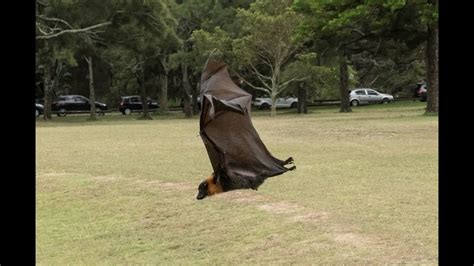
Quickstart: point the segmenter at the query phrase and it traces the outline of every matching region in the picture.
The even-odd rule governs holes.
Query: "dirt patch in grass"
[[[219,197],[225,200],[229,200],[240,203],[247,203],[254,204],[257,209],[264,211],[271,214],[280,215],[288,215],[288,219],[295,222],[312,223],[319,222],[328,218],[329,215],[328,212],[322,211],[310,211],[295,204],[283,201],[274,201],[268,196],[257,194],[253,191],[249,190],[236,190],[217,195],[216,197]]]
[[[366,245],[372,242],[368,238],[355,233],[349,232],[345,232],[343,233],[332,233],[331,235],[333,240],[339,243],[346,244],[354,246],[359,246]]]
[[[295,204],[293,204],[285,202],[271,202],[273,203],[268,203],[256,206],[260,209],[273,214],[285,214],[294,213],[298,211],[299,207]]]
[[[163,182],[161,185],[165,188],[178,190],[181,191],[193,190],[194,188],[194,186],[189,183],[185,182]],[[197,187],[196,190],[197,192]]]
[[[217,195],[216,197],[219,197],[225,200],[230,200],[241,203],[251,203],[262,202],[268,200],[269,200],[269,198],[262,195],[257,194],[253,191],[249,190],[233,190],[235,191],[231,191]]]
[[[255,194],[251,191],[246,191],[236,190],[238,191],[226,192],[217,196],[225,200],[229,200],[240,203],[248,203],[253,205],[258,209],[273,215],[277,215],[279,219],[284,219],[293,222],[316,225],[325,232],[324,234],[335,243],[346,246],[351,246],[355,248],[365,248],[381,244],[370,237],[356,233],[345,225],[340,224],[328,223],[329,216],[330,216],[329,212],[323,211],[317,211],[309,210],[296,204],[283,201],[275,201],[270,198],[272,197]],[[282,238],[276,234],[272,234],[265,239],[265,246],[273,246],[278,244]]]
[[[100,176],[92,176],[92,179],[99,181],[105,181],[103,182],[114,181],[118,179],[118,177],[116,176],[112,176],[102,175]]]
[[[291,218],[292,221],[298,222],[313,223],[317,223],[327,219],[329,215],[327,212],[321,211],[319,212],[309,212],[301,214],[296,215],[292,217]]]
[[[160,189],[167,190],[188,191],[190,191],[194,189],[194,187],[191,183],[187,182],[166,182],[159,180],[148,180],[139,179],[135,180],[135,183],[148,187],[159,187]]]

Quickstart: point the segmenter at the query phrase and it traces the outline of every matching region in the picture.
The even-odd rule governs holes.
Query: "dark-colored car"
[[[35,116],[38,117],[42,114],[44,113],[44,106],[42,104],[36,103],[35,112]]]
[[[122,96],[119,103],[119,111],[123,113],[121,114],[127,115],[131,114],[133,112],[141,112],[143,109],[142,100],[141,102],[141,97],[136,95],[131,95],[133,96]],[[159,105],[157,102],[153,101],[149,98],[147,98],[148,108],[150,112],[153,112],[159,109]]]
[[[51,106],[53,112],[56,112],[58,116],[65,116],[70,113],[83,113],[90,112],[91,105],[89,99],[83,96],[79,95],[63,95],[58,97],[55,101],[53,101]],[[105,111],[107,111],[107,106],[105,103],[97,102],[96,100],[95,104],[96,108],[96,112],[101,115],[105,115]]]

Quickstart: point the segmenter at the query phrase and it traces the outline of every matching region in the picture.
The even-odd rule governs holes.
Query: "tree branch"
[[[294,78],[287,81],[279,85],[279,88],[281,88],[278,93],[284,90],[289,84],[290,83],[294,81],[302,81],[310,77],[308,76],[301,78],[298,79]]]
[[[262,62],[268,66],[271,70],[273,73],[273,65],[272,65],[270,60],[265,56],[262,53],[258,52],[256,53],[259,58],[260,58]]]
[[[293,58],[293,56],[300,48],[301,47],[297,46],[295,47],[289,51],[288,50],[287,56],[282,59],[280,65],[282,65],[282,66],[287,63],[287,61],[291,58]]]
[[[241,79],[248,85],[254,89],[259,90],[265,92],[270,95],[271,91],[271,90],[261,87],[258,87],[249,82],[242,76],[238,73],[232,69],[230,70],[235,74]]]
[[[39,27],[37,27],[40,32],[45,35],[47,35],[49,34],[45,32],[42,28],[43,26],[38,23],[35,24]]]
[[[340,50],[340,48],[351,44],[359,41],[366,38],[368,36],[366,35],[362,36],[361,36],[350,41],[344,43],[340,43],[337,48],[337,50]]]
[[[41,15],[37,15],[36,17],[46,21],[49,21],[60,22],[66,25],[71,29],[73,29],[73,28],[69,23],[64,20],[57,18],[49,18]]]
[[[271,86],[269,86],[265,80],[264,79],[264,78],[271,81],[271,78],[269,77],[267,77],[263,75],[256,69],[252,63],[250,63],[250,65],[254,72],[257,76],[258,80],[259,79],[262,84],[270,90],[271,90]]]
[[[354,32],[358,33],[360,36],[366,36],[366,34],[360,30],[356,28],[351,28],[351,31]]]
[[[36,39],[49,39],[54,38],[67,33],[77,33],[86,32],[96,28],[107,26],[112,24],[112,22],[105,22],[103,23],[102,23],[85,28],[79,29],[75,29],[63,30],[59,32],[52,34],[36,36]]]
[[[42,1],[38,0],[35,1],[40,5],[46,7],[50,5]]]

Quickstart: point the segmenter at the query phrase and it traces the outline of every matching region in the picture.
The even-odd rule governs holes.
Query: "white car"
[[[286,98],[277,98],[275,104],[276,104],[276,108],[296,108],[297,106],[298,98],[288,97]],[[267,109],[271,107],[272,103],[271,98],[256,98],[254,102],[253,100],[253,105],[254,107],[258,107],[260,109]]]
[[[380,103],[389,103],[391,102],[395,99],[392,95],[379,92],[373,89],[365,88],[357,88],[359,89],[355,89],[350,92],[350,102],[351,106],[357,106],[361,104]]]

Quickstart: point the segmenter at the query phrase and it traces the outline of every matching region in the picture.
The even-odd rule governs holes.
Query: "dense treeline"
[[[199,90],[200,70],[211,52],[216,56],[223,57],[230,66],[231,74],[243,88],[256,96],[277,97],[302,95],[308,100],[341,98],[341,111],[350,112],[346,90],[355,87],[369,87],[400,96],[411,96],[416,83],[423,79],[428,83],[427,112],[438,112],[438,24],[437,1],[427,0],[368,0],[364,1],[346,0],[329,1],[309,0],[153,0],[134,1],[56,0],[37,0],[36,21],[36,34],[37,76],[36,97],[44,99],[46,120],[51,119],[50,103],[56,96],[64,94],[80,94],[90,98],[103,101],[114,109],[121,95],[139,95],[160,100],[160,112],[167,113],[170,107],[183,104],[187,118],[198,113],[196,101]],[[145,109],[144,117],[149,117]]]

